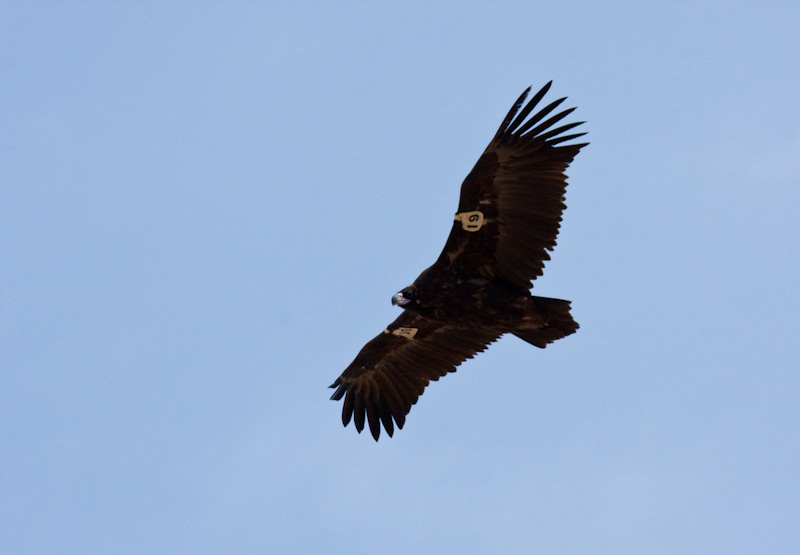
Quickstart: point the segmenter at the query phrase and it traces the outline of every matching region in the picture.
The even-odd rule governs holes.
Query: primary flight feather
[[[551,86],[549,82],[523,106],[530,87],[516,101],[481,157],[462,184],[460,200],[452,229],[439,258],[410,285],[393,296],[391,301],[404,310],[397,319],[367,344],[330,387],[336,389],[331,398],[343,401],[342,418],[345,427],[352,418],[359,434],[367,423],[376,442],[381,434],[381,423],[390,437],[395,427],[402,428],[408,413],[429,382],[456,370],[458,364],[482,351],[504,334],[509,332],[539,348],[575,332],[579,327],[570,314],[570,301],[531,296],[532,280],[541,275],[556,241],[563,211],[566,183],[565,169],[586,143],[563,144],[584,134],[565,134],[583,122],[558,125],[574,108],[552,114],[565,98],[554,101],[530,116]]]

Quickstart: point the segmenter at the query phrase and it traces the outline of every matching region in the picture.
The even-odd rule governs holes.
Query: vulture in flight
[[[556,100],[529,117],[550,88],[550,81],[523,106],[530,88],[517,100],[462,185],[459,204],[451,231],[439,258],[410,285],[392,296],[392,303],[403,309],[399,317],[367,344],[333,384],[332,400],[343,400],[342,419],[346,427],[352,418],[359,434],[367,423],[376,442],[382,426],[391,437],[395,426],[402,429],[407,414],[428,385],[489,346],[506,332],[540,348],[575,332],[579,327],[570,314],[570,301],[531,296],[532,280],[541,275],[556,241],[564,208],[567,167],[585,143],[567,143],[585,133],[566,134],[583,121],[558,125],[574,108],[551,114],[565,99]]]

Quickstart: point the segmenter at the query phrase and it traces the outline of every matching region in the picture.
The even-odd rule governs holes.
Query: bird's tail
[[[511,333],[531,344],[544,349],[547,344],[574,333],[579,327],[578,323],[573,319],[570,313],[570,301],[533,296],[528,300],[529,310],[534,311],[540,316],[544,318],[544,323],[534,329],[522,329]]]

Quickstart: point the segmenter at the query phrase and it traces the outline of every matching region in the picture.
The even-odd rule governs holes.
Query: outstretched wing
[[[434,266],[441,270],[459,274],[478,274],[490,279],[500,278],[526,291],[532,287],[531,281],[542,274],[544,263],[555,245],[563,210],[566,185],[565,170],[580,149],[588,143],[563,145],[567,141],[586,134],[563,134],[584,122],[577,122],[552,128],[575,109],[569,109],[548,117],[566,98],[559,99],[543,108],[525,121],[551,86],[549,82],[519,111],[530,89],[526,90],[513,106],[489,145],[463,183],[456,220],[442,253]]]
[[[430,381],[435,381],[449,372],[453,372],[460,363],[480,352],[503,334],[497,331],[462,327],[429,320],[406,309],[386,330],[366,344],[353,362],[330,387],[337,388],[330,399],[337,400],[344,398],[342,414],[343,423],[346,427],[352,418],[359,433],[363,430],[366,419],[374,439],[378,441],[381,421],[390,437],[394,433],[394,422],[401,429],[408,413]]]

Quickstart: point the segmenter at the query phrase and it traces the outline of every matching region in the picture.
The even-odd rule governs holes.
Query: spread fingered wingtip
[[[551,88],[553,81],[550,80],[523,106],[528,94],[533,89],[529,86],[514,104],[501,125],[492,142],[496,142],[503,137],[513,133],[518,135],[523,133],[567,98],[562,98],[555,101],[541,111],[533,118],[533,122],[528,122],[520,129],[518,129],[529,115]]]
[[[530,85],[520,96],[513,105],[505,117],[493,139],[492,142],[496,142],[506,131],[525,100],[531,89]]]
[[[337,388],[330,398],[332,400],[337,401],[341,399],[345,393],[347,389],[347,387],[340,378],[338,378],[333,384],[328,387],[331,388]]]

